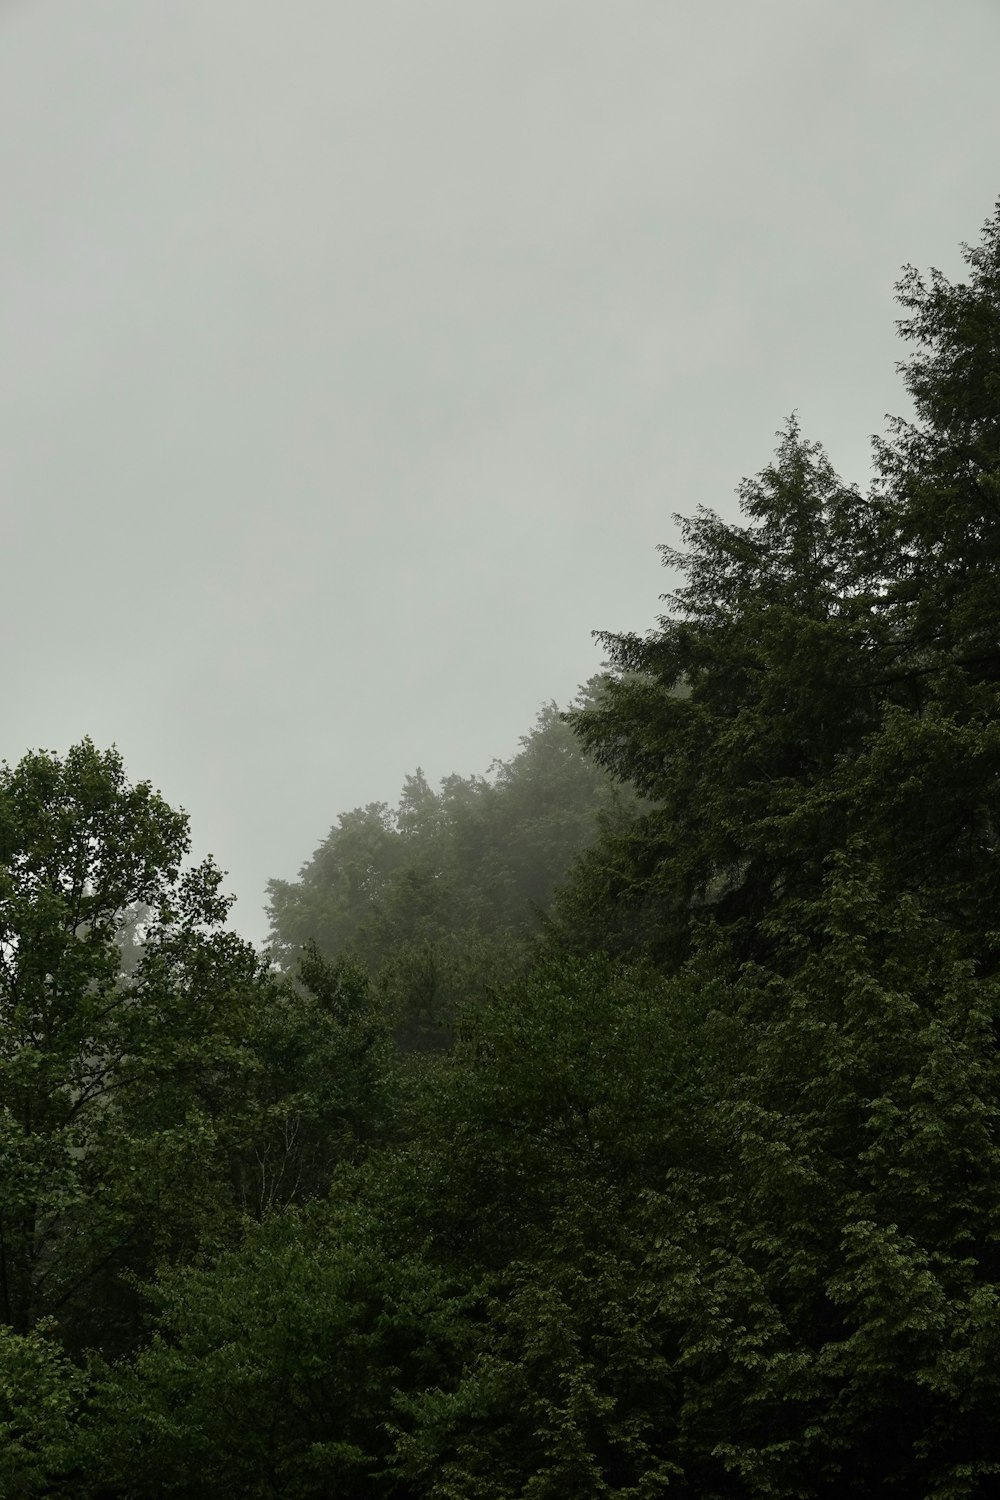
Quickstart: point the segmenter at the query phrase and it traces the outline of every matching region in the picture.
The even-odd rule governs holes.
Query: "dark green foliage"
[[[1000,550],[1000,208],[985,225],[980,244],[962,249],[971,274],[967,283],[951,284],[935,269],[927,280],[909,265],[897,287],[898,299],[908,315],[898,325],[901,336],[914,346],[911,356],[900,368],[916,410],[917,422],[893,421],[890,441],[876,444],[883,493],[892,503],[896,518],[895,598],[908,630],[921,645],[960,663],[966,675],[993,683],[1000,681],[1000,597],[996,584]]]
[[[0,1324],[0,1493],[8,1500],[29,1500],[51,1494],[62,1478],[79,1478],[79,1445],[77,1417],[85,1392],[85,1379],[63,1352],[51,1326],[40,1322],[29,1333],[17,1334],[7,1325]]]
[[[384,1229],[364,1210],[346,1205],[338,1209],[286,1210],[249,1229],[241,1247],[164,1277],[156,1288],[157,1333],[131,1366],[105,1372],[99,1382],[83,1447],[95,1482],[125,1496],[200,1496],[215,1494],[268,1497],[377,1496],[395,1492],[384,1480],[395,1384],[420,1384],[442,1378],[454,1356],[452,1345],[461,1310],[446,1277],[384,1236]]]
[[[997,1229],[1000,1200],[1000,1072],[994,1039],[1000,993],[954,954],[946,933],[909,900],[895,908],[857,873],[838,871],[801,922],[813,935],[810,957],[795,982],[753,970],[732,987],[696,974],[672,986],[592,966],[553,971],[480,1018],[443,1096],[447,1170],[432,1194],[451,1256],[492,1270],[494,1293],[479,1355],[449,1399],[414,1400],[418,1424],[401,1449],[428,1479],[428,1495],[655,1494],[669,1473],[677,1493],[766,1496],[871,1494],[892,1481],[902,1494],[981,1494],[1000,1458],[992,1416],[1000,1391]]]
[[[794,1384],[785,1390],[761,1370],[739,1397],[743,1410],[770,1395],[774,1413],[766,1440],[731,1423],[729,1442],[740,1473],[764,1464],[776,1476],[774,1494],[869,1494],[892,1482],[905,1494],[975,1494],[1000,1457],[989,1414],[998,1397],[994,1376],[998,1352],[997,1210],[1000,1205],[1000,1076],[995,1041],[1000,993],[994,983],[978,979],[953,936],[910,896],[894,900],[865,865],[838,864],[819,900],[801,903],[790,926],[774,936],[802,959],[794,979],[778,979],[772,970],[749,970],[734,989],[729,1025],[741,1063],[715,1116],[733,1149],[723,1180],[727,1249],[759,1280],[789,1343]]]
[[[258,1218],[276,1207],[325,1195],[340,1164],[361,1160],[366,1150],[391,1133],[396,1107],[395,1055],[385,1015],[374,999],[367,974],[345,960],[329,961],[312,948],[301,957],[295,981],[274,986],[271,1003],[255,1012],[247,1042],[254,1059],[254,1074],[241,1080],[247,1099],[233,1111],[243,1122],[243,1132],[235,1146],[233,1168],[238,1201],[243,1211]]]
[[[585,856],[583,877],[560,909],[567,929],[586,943],[625,952],[646,951],[659,962],[676,966],[689,951],[694,913],[729,927],[738,954],[758,949],[760,919],[788,885],[818,889],[825,856],[843,838],[849,815],[841,796],[829,794],[832,775],[881,722],[883,664],[896,654],[867,540],[881,525],[878,509],[841,484],[818,445],[806,443],[790,421],[772,465],[740,491],[748,525],[728,525],[708,511],[680,524],[688,550],[663,549],[666,561],[687,580],[668,600],[675,610],[652,636],[602,636],[616,671],[600,703],[569,716],[588,748],[614,775],[634,785],[655,806]]]
[[[118,1462],[155,1495],[153,1476],[179,1476],[177,1494],[197,1493],[197,1471],[222,1488],[248,1486],[264,1440],[278,1493],[322,1496],[336,1474],[348,1493],[428,1497],[602,1495],[762,1496],[870,1494],[889,1484],[905,1496],[987,1494],[1000,1454],[993,1417],[1000,1390],[997,1230],[1000,1183],[996,986],[975,979],[936,923],[842,869],[801,921],[815,931],[810,957],[795,982],[761,969],[730,986],[697,974],[671,982],[596,961],[555,962],[469,1019],[454,1050],[425,1073],[415,1139],[335,1190],[343,1208],[274,1221],[232,1255],[162,1283],[159,1339],[131,1368],[111,1376],[109,1399],[130,1433],[148,1432],[141,1472],[129,1437]]]
[[[910,270],[900,285],[900,298],[913,315],[902,327],[919,351],[904,372],[922,423],[894,425],[894,442],[879,445],[881,479],[868,500],[839,483],[822,451],[789,422],[772,465],[740,491],[747,525],[729,525],[708,511],[680,524],[687,550],[663,549],[684,582],[668,599],[673,611],[649,637],[603,635],[615,671],[601,702],[570,717],[595,759],[656,804],[625,829],[586,853],[580,878],[559,906],[564,939],[571,947],[647,954],[669,969],[682,964],[706,921],[725,932],[732,961],[767,958],[766,919],[790,897],[818,893],[830,858],[864,837],[894,892],[919,895],[963,933],[969,952],[993,964],[992,919],[1000,892],[995,848],[1000,815],[1000,674],[991,666],[1000,641],[994,531],[999,527],[996,400],[1000,298],[1000,214],[968,257],[974,273],[969,286],[952,287],[936,273],[929,288]]]
[[[637,979],[592,964],[555,968],[479,1013],[454,1053],[428,1071],[420,1092],[421,1131],[411,1144],[337,1184],[332,1205],[305,1215],[288,1210],[250,1231],[240,1248],[160,1279],[155,1340],[130,1365],[106,1372],[95,1413],[101,1451],[89,1459],[96,1477],[126,1493],[194,1495],[212,1489],[245,1494],[473,1495],[542,1494],[656,1493],[655,1481],[677,1468],[659,1412],[669,1368],[658,1323],[644,1327],[659,1294],[644,1269],[643,1190],[705,1132],[688,1066],[698,1049],[683,1021]],[[633,1473],[638,1489],[607,1487]],[[638,1392],[649,1408],[632,1409]]]
[[[243,1068],[242,1034],[263,975],[250,946],[218,928],[229,904],[218,892],[221,875],[210,863],[179,873],[188,842],[185,816],[169,809],[147,784],[128,786],[116,752],[100,753],[86,740],[61,760],[41,752],[0,771],[0,821],[4,854],[0,868],[0,1101],[0,1317],[24,1333],[43,1315],[57,1314],[67,1337],[113,1342],[121,1315],[119,1273],[161,1254],[188,1251],[219,1213],[227,1122],[212,1105],[219,1078]],[[125,974],[117,937],[128,911],[138,902],[150,910],[140,957]]]
[[[705,1130],[701,1021],[688,997],[678,994],[674,1006],[662,984],[591,961],[582,965],[554,963],[471,1019],[455,1052],[441,1068],[423,1116],[433,1133],[423,1152],[425,1218],[439,1252],[487,1291],[470,1356],[449,1389],[407,1395],[396,1463],[429,1496],[657,1494],[666,1476],[677,1472],[675,1378],[644,1262],[649,1247],[640,1222],[651,1183],[664,1187],[687,1214],[691,1189],[681,1163],[693,1159],[710,1168],[712,1147]]]
[[[301,962],[299,982],[279,981],[246,943],[219,927],[229,904],[217,894],[222,875],[210,863],[180,874],[188,843],[186,822],[145,785],[129,787],[116,752],[99,753],[86,740],[64,759],[36,754],[0,774],[0,813],[5,833],[5,858],[0,870],[0,1152],[0,1316],[24,1334],[43,1316],[55,1315],[69,1346],[115,1347],[138,1338],[142,1315],[130,1279],[164,1259],[188,1258],[202,1241],[237,1232],[241,1213],[325,1191],[338,1160],[355,1157],[391,1116],[391,1053],[387,1028],[370,999],[365,976],[309,956]],[[118,938],[139,903],[146,912],[138,945],[131,934],[125,956]]]

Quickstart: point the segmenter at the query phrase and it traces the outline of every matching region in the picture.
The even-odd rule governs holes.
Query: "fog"
[[[960,273],[959,240],[974,240],[1000,191],[1000,10],[992,0],[715,4],[590,0],[284,0],[25,0],[0,6],[0,530],[1,758],[93,737],[190,813],[195,847],[228,869],[238,929],[260,941],[266,879],[292,877],[343,809],[395,799],[406,771],[471,773],[512,752],[543,700],[566,702],[601,663],[593,629],[646,629],[668,584],[655,545],[676,538],[671,515],[705,503],[733,516],[737,483],[768,461],[776,430],[793,409],[847,479],[867,482],[870,437],[903,402],[892,286],[904,262]]]

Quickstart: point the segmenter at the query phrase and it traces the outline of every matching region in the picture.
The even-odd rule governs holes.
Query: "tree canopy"
[[[273,955],[280,966],[292,965],[311,942],[325,955],[349,957],[369,970],[412,1044],[450,1027],[459,1003],[523,966],[557,888],[567,879],[578,853],[597,838],[601,826],[617,826],[637,800],[587,757],[553,702],[543,707],[512,760],[494,762],[487,776],[448,775],[435,793],[419,768],[405,780],[396,810],[381,802],[343,813],[295,882],[269,882]],[[598,677],[581,689],[579,703],[599,701],[604,681]]]

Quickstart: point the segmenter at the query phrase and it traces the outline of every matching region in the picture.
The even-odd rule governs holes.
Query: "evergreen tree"
[[[1000,210],[976,249],[966,249],[971,281],[953,287],[937,272],[928,285],[910,267],[897,288],[910,314],[900,329],[918,348],[903,372],[920,420],[893,423],[892,440],[877,444],[878,480],[867,498],[840,483],[822,451],[789,422],[772,465],[740,489],[746,525],[729,525],[707,510],[680,524],[686,549],[662,549],[683,582],[667,599],[673,609],[648,637],[604,634],[613,676],[602,703],[570,715],[583,743],[602,765],[655,804],[628,828],[587,853],[574,888],[559,906],[564,940],[576,947],[649,954],[670,968],[683,962],[704,924],[725,932],[734,962],[767,955],[766,919],[790,896],[820,891],[830,858],[864,843],[894,892],[918,895],[943,912],[981,962],[997,963],[993,916],[1000,893],[995,849],[1000,816],[1000,627],[998,577],[1000,453]]]
[[[793,419],[784,431],[774,462],[740,490],[746,525],[731,525],[707,510],[679,523],[686,550],[663,548],[664,561],[682,574],[683,584],[666,598],[673,610],[649,636],[601,634],[613,671],[603,699],[568,716],[587,749],[613,776],[633,787],[652,805],[615,837],[605,839],[584,858],[576,886],[561,903],[562,926],[571,941],[626,953],[645,952],[669,966],[684,961],[698,919],[726,926],[738,956],[759,948],[761,919],[790,883],[818,889],[826,853],[844,837],[847,814],[841,797],[823,795],[843,758],[856,751],[880,720],[885,693],[881,666],[895,651],[879,566],[883,520],[880,508],[840,482],[819,445],[804,441]]]

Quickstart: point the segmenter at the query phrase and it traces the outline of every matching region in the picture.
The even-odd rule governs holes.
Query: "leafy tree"
[[[894,896],[861,849],[835,862],[819,897],[801,899],[772,919],[780,963],[743,971],[719,1017],[719,1087],[713,1115],[721,1140],[729,1141],[715,1182],[717,1267],[738,1271],[772,1330],[767,1358],[745,1359],[734,1329],[723,1336],[727,1368],[705,1361],[691,1390],[690,1431],[717,1431],[717,1454],[751,1494],[867,1495],[891,1486],[903,1496],[990,1494],[1000,1455],[989,1411],[995,1406],[1000,1275],[995,1226],[1000,1195],[1000,1121],[995,1037],[1000,991],[962,956],[962,941],[912,895]]]
[[[334,1495],[397,1495],[385,1466],[393,1444],[387,1429],[398,1385],[417,1387],[442,1379],[455,1358],[464,1303],[448,1277],[402,1241],[396,1225],[379,1220],[345,1192],[339,1202],[283,1210],[250,1227],[242,1243],[190,1266],[164,1271],[153,1293],[157,1332],[132,1362],[104,1368],[78,1450],[92,1485],[102,1494],[197,1497],[210,1493],[309,1500]]]
[[[240,1207],[255,1218],[293,1202],[302,1203],[326,1193],[340,1164],[361,1160],[368,1149],[391,1135],[399,1103],[389,1025],[365,972],[346,960],[330,961],[311,948],[301,957],[295,979],[275,987],[269,1004],[254,1012],[246,1040],[254,1061],[254,1071],[237,1079],[246,1099],[232,1102],[232,1113],[243,1122],[242,1137],[233,1151],[233,1178]]]
[[[657,1312],[661,1294],[644,1265],[653,1241],[643,1220],[650,1187],[665,1189],[687,1253],[696,1254],[697,1170],[712,1174],[714,1149],[704,1085],[716,1073],[706,1032],[707,995],[596,960],[578,964],[550,960],[536,973],[467,1015],[457,1045],[425,1081],[421,1139],[388,1180],[396,1196],[393,1215],[474,1298],[466,1324],[465,1355],[434,1388],[406,1386],[398,1393],[397,1444],[391,1467],[404,1483],[400,1493],[444,1496],[655,1494],[681,1474],[677,1447],[678,1383],[672,1372],[671,1319]]]
[[[44,1315],[56,1314],[68,1337],[113,1341],[122,1311],[119,1272],[192,1245],[223,1208],[227,1150],[240,1121],[225,1114],[235,1091],[224,1080],[247,1069],[246,1036],[251,1013],[270,982],[249,945],[220,928],[230,902],[218,893],[222,875],[210,862],[180,872],[189,844],[185,814],[173,811],[147,783],[128,785],[117,751],[98,752],[86,739],[62,759],[42,751],[0,771],[0,1132],[0,1320],[24,1334]],[[125,918],[137,902],[149,912],[141,954],[126,966],[118,940]]]
[[[414,1045],[446,1040],[458,1004],[523,968],[544,912],[580,850],[595,838],[600,817],[614,817],[623,799],[603,771],[587,760],[553,703],[541,710],[532,733],[522,738],[520,751],[510,762],[494,762],[490,777],[447,777],[435,793],[420,770],[406,779],[396,812],[379,803],[343,815],[295,883],[272,881],[269,886],[275,957],[286,968],[309,941],[327,956],[347,955],[367,966],[398,1019],[398,1036]],[[597,681],[583,691],[588,702],[600,692]]]
[[[282,1211],[250,1229],[242,1245],[162,1273],[155,1293],[156,1331],[148,1347],[104,1373],[84,1453],[93,1484],[131,1494],[227,1492],[317,1497],[339,1492],[378,1495],[513,1495],[530,1479],[538,1494],[587,1493],[590,1474],[645,1475],[645,1491],[676,1465],[664,1458],[661,1418],[633,1410],[636,1389],[661,1406],[659,1332],[643,1333],[635,1320],[654,1308],[654,1288],[640,1289],[642,1256],[630,1203],[681,1149],[676,1130],[695,1140],[700,1128],[685,1106],[697,1092],[659,1088],[668,1078],[686,1081],[691,1050],[682,1026],[636,982],[592,964],[579,972],[552,972],[477,1014],[456,1051],[424,1071],[414,1140],[337,1179],[330,1203]],[[578,1362],[565,1347],[566,1327],[580,1345]],[[621,1029],[610,1041],[601,1024],[614,1016]]]
[[[86,1380],[62,1351],[50,1328],[40,1322],[30,1333],[16,1334],[8,1325],[0,1325],[0,1493],[12,1500],[22,1500],[51,1495],[62,1480],[75,1484],[80,1480],[77,1415],[84,1399]]]
[[[439,1390],[404,1393],[396,1463],[422,1495],[491,1497],[567,1494],[816,1497],[893,1492],[909,1497],[989,1495],[1000,1466],[994,1419],[1000,1334],[1000,1113],[996,1032],[1000,991],[961,956],[961,943],[911,896],[892,897],[860,852],[831,870],[820,893],[783,912],[772,938],[781,964],[745,968],[737,982],[721,982],[707,951],[683,978],[666,982],[594,961],[549,966],[475,1015],[442,1072],[425,1117],[439,1146],[423,1153],[425,1219],[438,1255],[486,1290],[471,1356]]]
[[[673,981],[599,960],[549,960],[531,977],[467,1015],[455,1048],[424,1070],[413,1098],[412,1138],[336,1181],[331,1203],[266,1219],[242,1245],[161,1277],[153,1344],[106,1375],[97,1435],[122,1493],[198,1493],[198,1488],[314,1497],[336,1492],[497,1500],[524,1494],[784,1500],[882,1492],[955,1499],[989,1494],[1000,1462],[995,1426],[1000,1323],[997,984],[977,977],[948,932],[911,898],[887,899],[863,862],[840,866],[773,938],[808,955],[794,978],[757,966],[732,983],[713,975],[709,956]]]
[[[401,850],[392,813],[386,804],[376,803],[340,815],[333,829],[294,883],[273,880],[268,883],[271,911],[273,956],[280,966],[290,970],[311,941],[328,957],[355,950],[368,959],[371,950],[362,936],[366,924],[379,912],[388,881],[399,866]]]

